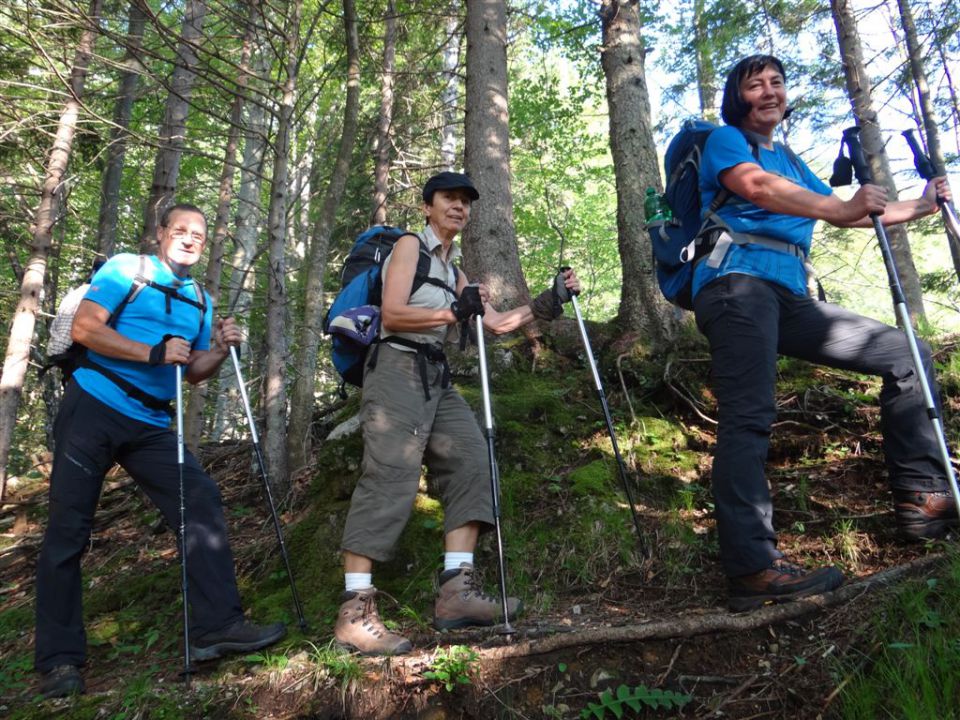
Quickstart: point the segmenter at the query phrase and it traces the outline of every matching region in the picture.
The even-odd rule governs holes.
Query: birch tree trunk
[[[494,306],[505,309],[528,303],[531,297],[521,270],[516,239],[510,183],[510,159],[506,43],[506,6],[504,0],[471,0],[467,4],[467,61],[465,136],[465,166],[480,194],[463,237],[463,250],[467,275],[474,281],[482,281],[489,286]]]
[[[125,68],[121,75],[118,94],[106,154],[106,167],[102,179],[97,242],[98,254],[108,258],[114,254],[119,210],[119,196],[131,115],[142,68],[139,57],[146,21],[146,16],[141,5],[141,0],[131,0],[129,7],[126,51],[122,64]]]
[[[661,188],[659,164],[651,128],[649,100],[644,71],[645,52],[641,35],[636,0],[604,0],[600,12],[602,31],[601,62],[606,80],[606,92],[609,111],[610,143],[616,180],[618,241],[623,277],[618,322],[625,331],[642,331],[656,345],[662,345],[674,335],[677,315],[661,294],[655,280],[649,236],[644,228],[643,203],[646,186]]]
[[[150,194],[144,208],[144,220],[140,243],[141,253],[152,253],[155,248],[155,232],[160,216],[173,199],[177,186],[180,163],[185,142],[186,122],[189,111],[189,102],[195,82],[198,59],[197,50],[206,14],[206,0],[186,0],[183,23],[177,49],[177,57],[170,83],[170,91],[167,97],[164,120],[159,132],[159,146],[156,157]]]
[[[286,265],[285,246],[287,235],[287,210],[289,194],[289,164],[290,136],[295,106],[297,77],[299,68],[300,44],[299,25],[303,0],[293,0],[288,6],[285,31],[285,77],[279,109],[267,227],[269,256],[265,346],[266,350],[265,375],[263,385],[263,403],[265,415],[265,428],[263,450],[269,475],[284,496],[290,489],[286,451],[287,429],[286,425],[287,407],[286,379],[288,348],[284,330],[288,298],[286,287]]]
[[[389,176],[391,152],[396,60],[396,38],[397,20],[394,0],[388,0],[387,4],[385,22],[383,66],[381,82],[380,105],[375,153],[374,186],[371,220],[371,225],[381,225],[387,222],[387,201],[389,190]]]
[[[458,99],[460,80],[457,72],[460,52],[460,17],[456,14],[457,6],[456,0],[451,0],[449,14],[446,20],[446,38],[443,49],[443,74],[444,88],[442,94],[443,116],[443,127],[441,149],[441,162],[444,170],[455,170],[456,162],[457,129],[459,117]]]
[[[847,0],[831,0],[831,9],[835,25],[848,95],[855,115],[862,129],[861,134],[863,148],[872,170],[875,184],[886,187],[890,200],[896,200],[897,192],[883,143],[877,114],[873,107],[872,86],[865,64],[852,6]],[[914,322],[925,317],[922,293],[918,275],[913,259],[906,230],[903,226],[887,227],[887,233],[909,311]]]
[[[94,44],[99,31],[99,22],[102,0],[92,0],[86,20],[88,24],[83,31],[74,58],[67,90],[68,96],[60,115],[47,164],[39,203],[31,229],[32,239],[31,255],[24,270],[19,299],[10,330],[0,383],[0,503],[5,495],[8,460],[14,426],[25,379],[52,239],[53,228],[59,217],[65,178],[81,109],[81,100]]]
[[[236,81],[235,94],[231,110],[228,133],[218,190],[218,200],[211,238],[209,242],[208,259],[205,275],[204,288],[210,295],[215,307],[219,304],[223,260],[230,219],[230,210],[237,164],[237,152],[250,68],[251,47],[253,40],[253,25],[256,21],[254,10],[251,15],[242,46]],[[185,440],[192,450],[198,449],[203,426],[203,413],[210,385],[208,380],[192,387],[187,406],[185,421]],[[223,365],[232,370],[232,361]]]
[[[313,230],[306,268],[304,321],[295,366],[297,375],[292,388],[288,444],[289,466],[294,472],[308,465],[312,449],[311,427],[314,408],[316,384],[317,350],[321,339],[324,308],[323,281],[326,269],[329,244],[339,205],[343,196],[357,134],[360,102],[360,59],[355,0],[343,0],[344,19],[347,53],[347,88],[342,132],[339,149],[321,210]]]
[[[918,37],[911,7],[907,0],[897,0],[910,65],[911,75],[916,86],[919,109],[923,125],[927,152],[936,168],[944,169],[945,165],[940,140],[940,135],[923,60],[924,56],[923,46]],[[956,275],[960,279],[960,238],[955,237],[950,233],[946,233]]]
[[[243,124],[244,146],[236,208],[235,248],[230,261],[230,279],[225,298],[225,312],[238,318],[250,318],[253,291],[257,278],[252,269],[257,255],[262,221],[261,198],[268,130],[266,112],[263,102],[247,103]],[[236,430],[242,423],[243,410],[234,369],[224,364],[219,374],[216,412],[211,436],[215,440],[236,436]],[[262,46],[262,38],[258,37],[252,63],[253,75],[261,78],[267,71],[269,63]],[[245,339],[239,348],[246,379],[253,374],[253,355],[250,351],[249,334],[245,334]]]

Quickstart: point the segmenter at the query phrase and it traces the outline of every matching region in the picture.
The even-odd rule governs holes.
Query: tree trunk
[[[443,49],[443,74],[444,86],[442,94],[443,116],[443,127],[441,147],[441,163],[445,170],[454,170],[456,165],[456,144],[459,115],[458,101],[460,80],[457,72],[460,52],[460,30],[461,20],[456,13],[457,5],[456,0],[451,0],[449,14],[446,20],[446,37]]]
[[[338,207],[343,196],[357,134],[360,102],[360,59],[356,15],[355,0],[343,0],[348,72],[343,125],[339,149],[321,210],[312,234],[306,270],[304,323],[296,360],[296,378],[292,388],[288,444],[289,467],[295,472],[308,464],[312,448],[311,427],[314,409],[316,384],[317,350],[322,337],[322,325],[324,309],[323,281],[326,269],[328,249]]]
[[[8,457],[20,399],[27,370],[48,257],[51,249],[53,227],[59,218],[61,197],[65,190],[65,177],[81,108],[81,99],[95,40],[99,31],[98,26],[102,0],[92,0],[89,9],[89,26],[84,29],[76,51],[67,90],[69,95],[59,118],[51,151],[48,160],[39,203],[32,228],[32,250],[22,279],[19,301],[12,321],[0,384],[0,503],[5,495]]]
[[[693,14],[694,46],[696,67],[698,96],[702,116],[706,119],[717,123],[719,116],[719,109],[716,103],[717,90],[716,83],[716,74],[714,65],[710,35],[705,14],[705,0],[695,0]]]
[[[300,53],[299,28],[302,0],[292,0],[288,7],[285,32],[285,78],[279,110],[267,227],[269,256],[265,345],[266,349],[265,375],[263,385],[263,403],[265,415],[265,428],[263,449],[269,475],[284,496],[290,487],[286,451],[286,433],[287,402],[286,383],[288,347],[285,335],[287,295],[285,246],[287,235],[286,219],[289,194],[289,164],[290,136],[295,106],[295,96]]]
[[[916,87],[920,114],[922,119],[926,141],[927,152],[936,168],[941,169],[945,168],[938,127],[923,60],[924,56],[922,45],[918,37],[911,8],[907,0],[897,0],[908,53],[911,73]],[[946,233],[948,243],[957,277],[960,278],[960,238],[955,237],[950,233]]]
[[[388,0],[386,10],[382,77],[381,81],[380,106],[375,154],[374,190],[371,225],[385,225],[387,218],[387,201],[389,189],[389,176],[391,151],[396,57],[396,36],[397,20],[394,0]]]
[[[140,0],[131,0],[129,7],[128,27],[125,56],[122,64],[125,68],[121,75],[118,94],[106,154],[106,166],[102,181],[98,225],[97,249],[99,255],[108,258],[114,254],[119,210],[119,198],[129,126],[141,70],[139,54],[143,39],[146,17]]]
[[[645,53],[641,36],[636,0],[604,0],[600,12],[603,35],[601,61],[606,80],[611,149],[616,179],[618,241],[623,277],[618,322],[625,331],[643,331],[657,346],[665,343],[674,334],[676,314],[660,293],[655,280],[649,236],[644,228],[643,205],[646,187],[661,188],[658,159],[651,129],[649,99],[644,72]]]
[[[228,134],[219,184],[218,199],[209,251],[204,283],[204,288],[210,295],[215,306],[219,304],[221,279],[225,246],[228,230],[235,174],[237,167],[237,150],[250,68],[251,47],[253,42],[253,25],[256,21],[256,10],[251,10],[251,16],[243,42],[229,124]],[[192,386],[186,412],[185,429],[185,441],[194,451],[198,448],[203,426],[203,413],[210,385],[209,381]],[[232,361],[225,364],[232,370]]]
[[[897,199],[897,192],[883,143],[877,114],[873,107],[872,96],[872,85],[863,59],[863,55],[852,7],[847,0],[831,0],[831,7],[836,29],[848,96],[851,101],[854,113],[862,130],[861,134],[863,149],[872,169],[874,183],[888,188],[888,197],[892,200]],[[912,256],[906,231],[902,226],[886,228],[909,312],[914,322],[925,317],[922,294],[918,275]]]
[[[268,132],[265,107],[262,102],[250,102],[246,108],[246,117],[243,122],[244,146],[236,210],[235,248],[230,262],[231,272],[227,292],[223,293],[222,312],[240,318],[250,318],[253,291],[257,277],[252,268],[257,257],[262,219],[260,200]],[[227,436],[236,437],[236,432],[243,422],[243,411],[235,372],[233,368],[225,364],[219,373],[217,403],[211,436],[216,442]],[[266,72],[270,62],[263,51],[263,38],[258,38],[253,60],[253,75],[261,78]],[[253,355],[250,351],[249,333],[240,347],[241,362],[246,365],[245,372],[251,375],[254,368]]]
[[[206,0],[186,0],[180,39],[178,43],[176,64],[172,74],[163,123],[159,133],[159,146],[156,157],[150,194],[144,209],[144,220],[140,243],[141,253],[152,253],[155,248],[155,232],[159,218],[174,198],[178,181],[179,167],[186,136],[186,121],[189,111],[189,102],[195,82],[198,61],[197,48],[201,35],[206,12]]]
[[[463,237],[463,249],[466,271],[473,281],[482,281],[489,286],[494,305],[505,309],[528,303],[531,298],[521,269],[516,239],[510,183],[510,157],[507,91],[506,22],[506,6],[504,0],[471,0],[467,4],[467,62],[465,136],[465,166],[480,194]]]

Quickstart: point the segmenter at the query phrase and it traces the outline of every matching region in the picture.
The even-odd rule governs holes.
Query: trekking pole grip
[[[559,268],[557,277],[555,282],[563,283],[563,273],[572,269],[571,266],[566,265]],[[572,296],[576,296],[580,294],[580,289],[568,289],[568,291]]]
[[[853,165],[855,177],[860,185],[871,184],[873,180],[872,172],[865,156],[860,140],[860,135],[861,129],[858,125],[843,130],[843,142],[846,144],[851,162]]]
[[[911,128],[902,132],[913,154],[915,169],[922,179],[929,180],[944,173],[938,171],[931,159],[922,149],[915,135],[915,129]]]

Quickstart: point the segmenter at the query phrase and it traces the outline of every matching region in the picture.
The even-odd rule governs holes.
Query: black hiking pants
[[[90,540],[92,524],[105,474],[115,462],[121,465],[154,502],[172,528],[179,528],[179,481],[176,437],[170,430],[136,421],[104,405],[73,382],[67,388],[54,428],[56,443],[49,495],[49,519],[37,565],[35,667],[42,673],[62,664],[82,665],[86,657],[86,638],[82,617],[80,559]],[[219,489],[188,451],[184,459],[187,556],[191,626],[194,637],[226,627],[243,617]],[[154,590],[176,603],[178,588],[165,585]],[[156,623],[156,618],[144,618],[143,623]]]
[[[900,330],[833,305],[794,294],[775,283],[740,274],[720,277],[706,286],[693,299],[697,325],[709,340],[712,358],[712,386],[719,405],[719,424],[712,476],[722,567],[730,578],[758,572],[780,557],[772,522],[772,502],[764,470],[772,424],[776,416],[775,391],[777,354],[781,354],[836,368],[882,376],[880,398],[883,447],[891,489],[946,490],[947,483],[937,443],[905,334]],[[918,340],[919,349],[934,398],[939,393],[932,376],[929,346]]]

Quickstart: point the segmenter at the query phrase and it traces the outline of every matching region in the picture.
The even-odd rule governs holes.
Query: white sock
[[[452,552],[448,551],[444,553],[444,570],[459,569],[462,563],[466,563],[472,566],[474,561],[474,554],[471,552]]]
[[[345,573],[345,589],[347,592],[351,592],[368,588],[372,586],[372,573]]]

